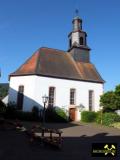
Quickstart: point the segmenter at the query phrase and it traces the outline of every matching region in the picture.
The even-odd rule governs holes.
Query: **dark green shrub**
[[[6,106],[0,99],[0,107],[6,107]]]
[[[68,121],[68,117],[64,111],[64,110],[58,107],[52,107],[54,108],[50,107],[48,108],[47,109],[45,113],[45,118],[47,122],[67,122]]]
[[[36,106],[35,105],[32,109],[32,112],[33,118],[37,120],[38,118],[39,120],[39,108]]]
[[[0,99],[0,116],[3,116],[6,111],[6,106]]]
[[[64,111],[64,110],[58,107],[55,107],[54,110],[56,114],[56,120],[61,121],[68,121],[68,117]]]
[[[15,103],[14,102],[10,102],[6,108],[5,117],[5,118],[12,119],[17,119],[29,121],[34,121],[38,120],[36,121],[40,120],[39,113],[39,108],[35,106],[32,108],[32,112],[23,111],[17,110],[17,107]]]
[[[16,111],[16,118],[20,120],[30,121],[35,120],[33,116],[32,112],[29,112],[25,111],[27,112],[20,111]]]
[[[13,101],[14,102],[9,102],[7,105],[7,107],[9,107],[17,109],[17,106],[15,102]]]
[[[102,124],[108,126],[109,126],[113,123],[118,122],[120,122],[120,116],[114,113],[103,113],[101,117],[101,115],[102,114],[99,114],[96,120],[96,122],[100,124],[101,123],[101,119],[102,117]]]
[[[16,118],[16,108],[12,106],[8,106],[7,108],[6,106],[5,118],[9,118],[12,119]]]
[[[86,122],[95,122],[98,114],[96,113],[98,112],[88,111],[84,111],[82,112],[81,113],[81,121]]]

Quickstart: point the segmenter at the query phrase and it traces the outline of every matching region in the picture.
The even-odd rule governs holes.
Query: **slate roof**
[[[48,48],[43,47],[39,49],[24,63],[24,64],[14,72],[10,74],[10,78],[12,76],[19,76],[34,75],[38,75],[42,76],[59,78],[66,79],[76,80],[83,81],[87,81],[100,83],[104,83],[104,81],[100,75],[97,71],[94,65],[90,63],[78,62],[74,61],[74,60],[68,52],[66,52],[59,50]]]

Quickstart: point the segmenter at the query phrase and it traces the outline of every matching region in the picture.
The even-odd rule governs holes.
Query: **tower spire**
[[[79,16],[79,11],[77,8],[75,11],[75,15],[72,21],[73,26],[72,33],[71,31],[68,37],[69,37],[69,50],[73,48],[73,47],[82,48],[84,50],[90,50],[90,49],[87,45],[87,34],[84,30],[83,32],[82,25],[82,20]]]

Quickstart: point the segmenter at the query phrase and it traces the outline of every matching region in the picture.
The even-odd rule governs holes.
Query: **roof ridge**
[[[43,48],[47,49],[54,50],[66,53],[68,52],[66,51],[54,48],[44,47],[40,47],[39,50]]]

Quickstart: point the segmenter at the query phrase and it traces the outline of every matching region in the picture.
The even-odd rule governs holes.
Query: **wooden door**
[[[70,108],[69,111],[70,120],[75,121],[75,108]]]

